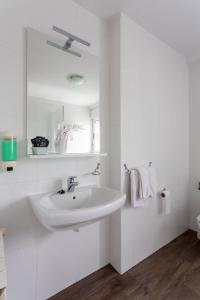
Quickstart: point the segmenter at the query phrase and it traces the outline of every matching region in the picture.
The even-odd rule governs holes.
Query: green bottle
[[[10,134],[5,134],[2,139],[2,143],[1,147],[2,153],[2,161],[16,161],[17,159],[17,146],[16,137],[14,135]]]

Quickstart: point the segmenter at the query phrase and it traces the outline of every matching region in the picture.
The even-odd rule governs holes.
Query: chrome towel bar
[[[124,167],[126,172],[130,173],[130,172],[132,168],[130,170],[127,166],[125,162]],[[152,162],[149,162],[148,165],[150,168],[152,166]]]

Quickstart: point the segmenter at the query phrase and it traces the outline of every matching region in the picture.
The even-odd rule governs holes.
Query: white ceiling
[[[150,32],[186,56],[189,61],[193,62],[200,59],[200,0],[74,0],[74,1],[95,14],[101,17],[106,18],[119,12],[123,12]]]

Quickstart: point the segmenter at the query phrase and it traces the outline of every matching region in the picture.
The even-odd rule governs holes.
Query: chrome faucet
[[[70,176],[67,181],[67,191],[70,192],[74,192],[76,186],[78,186],[79,182],[74,180],[76,179],[74,178],[77,178],[77,176]]]

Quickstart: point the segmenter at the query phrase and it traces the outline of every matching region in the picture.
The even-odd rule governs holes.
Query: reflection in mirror
[[[66,42],[54,36],[51,37],[31,29],[29,29],[27,43],[27,124],[28,154],[73,153],[89,153],[93,152],[98,153],[100,150],[100,131],[99,108],[99,71],[98,58],[95,56],[73,47],[73,50],[80,53],[82,57],[78,57],[51,46],[46,42],[49,40],[58,44],[62,45]]]

